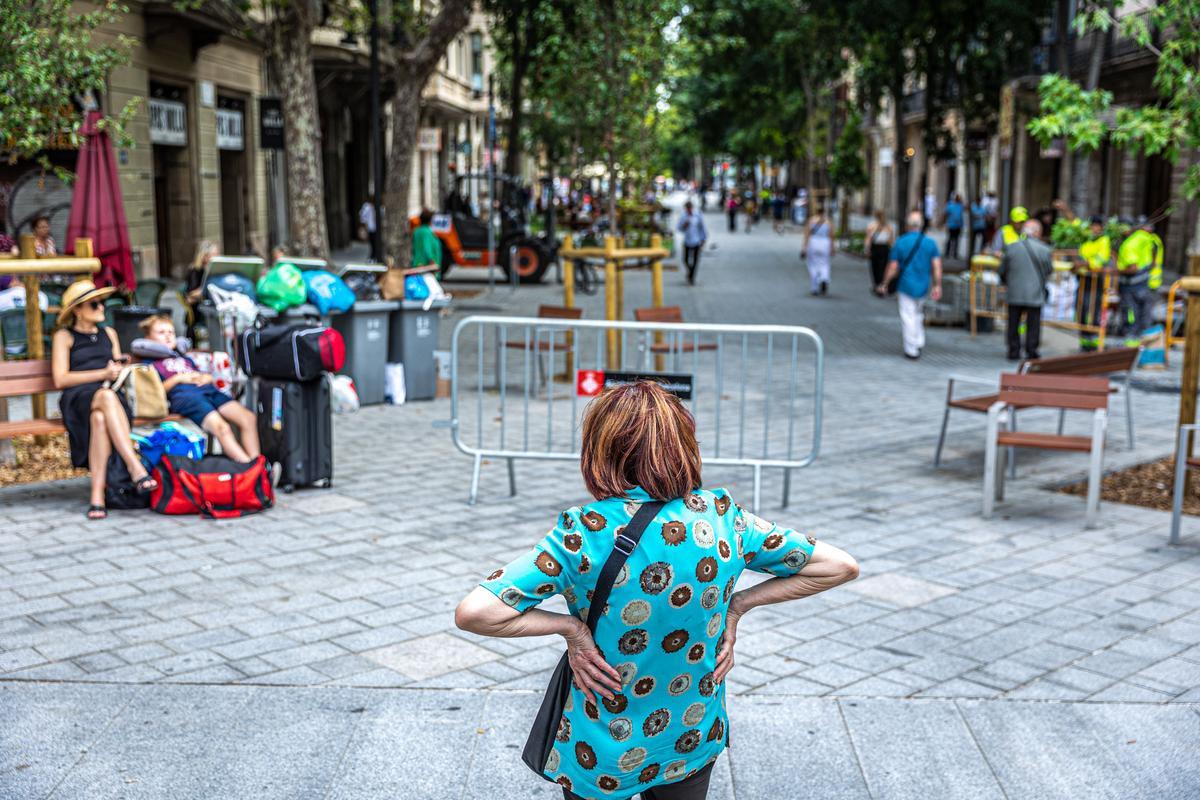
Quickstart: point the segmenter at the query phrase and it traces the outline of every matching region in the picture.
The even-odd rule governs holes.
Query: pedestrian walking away
[[[683,213],[675,229],[683,234],[684,244],[684,260],[688,283],[694,285],[696,273],[701,253],[707,240],[707,229],[702,215],[694,211],[694,204],[689,200],[685,204]]]
[[[925,345],[923,299],[928,294],[935,302],[941,298],[942,260],[936,243],[922,232],[924,221],[921,211],[911,211],[906,218],[906,233],[897,240],[891,251],[884,278],[876,288],[877,295],[884,296],[887,292],[889,282],[896,278],[903,351],[907,358],[914,360],[919,358]]]
[[[985,206],[979,197],[970,206],[971,233],[968,242],[968,251],[967,256],[968,262],[978,252],[982,251],[986,244],[986,227],[987,223]]]
[[[595,501],[563,511],[553,529],[533,549],[492,573],[457,606],[457,626],[478,635],[508,637],[558,634],[564,637],[572,681],[558,718],[547,720],[557,735],[546,735],[547,758],[535,768],[544,779],[561,784],[565,800],[641,797],[645,800],[703,800],[712,766],[730,737],[724,680],[734,666],[739,620],[757,607],[799,599],[835,587],[858,576],[857,562],[845,552],[805,534],[766,521],[735,503],[727,490],[701,488],[701,463],[693,418],[682,402],[656,383],[645,381],[607,389],[588,406],[582,425],[581,466],[584,482]],[[733,589],[746,568],[774,577],[739,592]],[[570,613],[560,614],[534,608],[553,594],[563,594]],[[508,796],[528,795],[514,788]]]
[[[835,250],[830,222],[826,216],[823,207],[819,207],[814,216],[810,219],[806,228],[804,249],[801,254],[801,258],[806,260],[810,281],[810,294],[814,296],[828,294],[831,270],[831,260]]]
[[[1021,331],[1024,326],[1024,350],[1026,359],[1040,358],[1041,311],[1046,299],[1046,283],[1053,269],[1051,248],[1039,239],[1043,230],[1038,220],[1028,220],[1022,226],[1021,237],[1003,247],[999,271],[1000,280],[1006,287],[1006,299],[1008,314],[1006,333],[1007,359],[1018,361],[1021,357]]]
[[[947,236],[945,251],[945,258],[957,258],[959,246],[964,220],[964,208],[961,195],[956,192],[947,204],[944,211]]]
[[[894,230],[885,213],[882,209],[876,209],[874,218],[868,226],[864,237],[870,262],[871,280],[870,286],[872,291],[882,282],[895,236]],[[888,292],[894,292],[894,286]]]
[[[731,192],[725,202],[726,209],[728,217],[728,228],[729,232],[736,232],[737,226],[738,200],[734,194]]]
[[[1137,347],[1152,320],[1151,314],[1158,290],[1162,283],[1163,245],[1161,238],[1155,233],[1153,223],[1143,216],[1138,219],[1136,229],[1125,238],[1118,251],[1117,266],[1119,273],[1120,319],[1125,331],[1125,346]]]

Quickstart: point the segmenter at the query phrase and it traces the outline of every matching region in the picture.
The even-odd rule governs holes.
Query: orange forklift
[[[496,251],[488,251],[487,222],[488,174],[482,173],[456,176],[443,210],[433,216],[430,227],[442,243],[441,271],[443,276],[455,267],[489,267],[497,263],[510,281],[514,268],[520,283],[539,284],[558,253],[556,244],[545,235],[533,236],[529,234],[526,210],[528,203],[528,191],[518,180],[509,176],[496,175],[495,179],[499,200],[500,231],[495,240]],[[414,227],[420,222],[413,216],[412,223]]]

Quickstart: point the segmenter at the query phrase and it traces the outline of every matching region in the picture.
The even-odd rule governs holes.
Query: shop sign
[[[1015,132],[1015,92],[1012,84],[1008,84],[1002,87],[998,126],[998,136],[1001,149],[1011,148]]]
[[[441,129],[434,127],[419,128],[418,135],[418,150],[425,151],[441,151]]]
[[[216,114],[216,140],[218,149],[240,151],[244,149],[244,117],[242,111],[230,108],[218,108]]]
[[[284,141],[284,119],[281,98],[263,97],[259,99],[260,147],[266,149],[282,150],[285,146]]]
[[[148,102],[150,122],[150,141],[154,144],[177,146],[183,146],[187,145],[186,122],[186,107],[183,102],[159,98],[150,98]]]

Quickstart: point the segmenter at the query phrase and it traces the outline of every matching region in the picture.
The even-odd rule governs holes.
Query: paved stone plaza
[[[901,358],[896,304],[869,296],[866,261],[839,256],[830,298],[809,298],[797,237],[776,235],[768,226],[730,236],[715,213],[709,219],[716,248],[704,253],[696,288],[668,272],[666,296],[691,321],[808,324],[823,337],[828,355],[822,452],[815,465],[794,474],[791,506],[779,510],[780,477],[768,473],[760,513],[844,547],[862,563],[860,580],[821,597],[756,611],[742,621],[737,666],[729,677],[734,748],[719,763],[713,798],[827,797],[832,798],[1182,798],[1200,796],[1200,522],[1186,519],[1182,546],[1167,547],[1168,514],[1104,503],[1098,528],[1083,529],[1083,499],[1051,491],[1086,474],[1084,456],[1025,453],[994,520],[980,519],[983,418],[953,416],[942,470],[931,464],[949,373],[993,378],[1007,366],[999,333],[971,338],[961,329],[930,328],[925,356],[916,364]],[[484,464],[478,506],[465,504],[471,463],[433,423],[450,415],[447,400],[371,409],[336,419],[335,486],[283,495],[269,514],[224,523],[116,511],[103,523],[84,523],[85,483],[73,481],[0,491],[0,798],[554,797],[556,793],[520,765],[517,753],[562,643],[550,639],[486,640],[454,630],[450,611],[480,577],[534,543],[561,509],[587,499],[575,468],[541,461],[517,464],[518,496],[509,498],[503,463]],[[1149,460],[1169,453],[1178,395],[1135,389],[1136,450],[1126,448],[1122,403],[1113,409],[1106,468]],[[527,313],[560,299],[556,285],[460,299],[441,336],[465,313]],[[749,470],[709,469],[705,481],[748,497]],[[627,277],[628,309],[649,304],[648,279]],[[1056,415],[1028,413],[1022,428],[1052,430]],[[1070,336],[1050,332],[1046,354],[1072,351]],[[581,298],[589,319],[601,317],[599,296]],[[1068,416],[1068,431],[1085,431],[1087,419]],[[459,275],[448,288],[479,288]]]

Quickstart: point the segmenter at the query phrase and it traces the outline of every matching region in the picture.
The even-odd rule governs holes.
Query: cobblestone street
[[[983,416],[952,415],[943,467],[931,466],[950,373],[991,379],[1006,368],[1002,336],[931,326],[922,360],[903,359],[895,302],[870,296],[867,263],[858,257],[835,257],[831,297],[809,297],[798,235],[778,236],[765,222],[749,234],[730,234],[712,213],[713,248],[704,253],[695,288],[668,271],[666,297],[689,321],[806,324],[823,337],[827,353],[822,447],[817,463],[793,474],[790,507],[779,509],[780,475],[767,473],[759,514],[836,544],[860,560],[861,578],[826,595],[752,612],[741,624],[737,665],[729,678],[733,747],[719,764],[712,798],[1186,798],[1200,793],[1200,524],[1186,517],[1181,546],[1167,547],[1168,513],[1106,503],[1096,529],[1084,529],[1084,499],[1052,490],[1086,476],[1084,455],[1026,452],[993,520],[980,518]],[[519,748],[562,644],[552,639],[485,640],[454,629],[451,609],[480,578],[535,542],[561,510],[587,499],[575,466],[529,461],[517,464],[518,495],[510,497],[503,463],[484,464],[478,505],[466,505],[471,463],[433,423],[450,417],[448,400],[375,407],[335,419],[335,485],[286,495],[266,514],[222,523],[125,511],[85,524],[86,483],[73,481],[0,490],[0,798],[557,797],[518,762]],[[1135,389],[1136,449],[1125,441],[1123,400],[1113,404],[1106,469],[1160,458],[1170,452],[1179,395]],[[560,304],[560,286],[547,284],[460,298],[441,325],[441,340],[468,313],[534,313],[539,303]],[[750,470],[713,468],[705,482],[748,498]],[[626,277],[627,309],[649,305],[649,277],[640,271]],[[1073,351],[1072,336],[1047,330],[1046,356]],[[1053,430],[1056,413],[1022,415],[1023,429]],[[446,288],[479,289],[478,276],[459,271]],[[602,298],[582,297],[586,319],[602,318]],[[1089,420],[1068,415],[1067,432],[1085,433]]]

